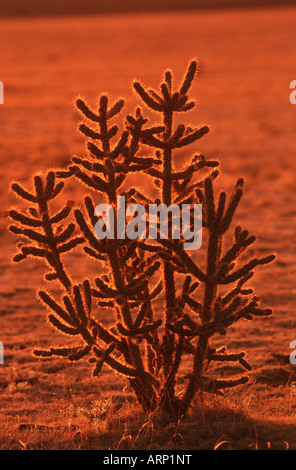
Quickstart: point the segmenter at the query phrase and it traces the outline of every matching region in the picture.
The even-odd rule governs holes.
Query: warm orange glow
[[[136,449],[163,445],[173,449],[191,448],[295,449],[295,399],[296,366],[289,362],[290,344],[295,338],[295,238],[296,234],[295,191],[295,147],[296,107],[289,100],[289,84],[296,79],[295,62],[295,37],[296,7],[267,6],[270,2],[262,0],[260,8],[227,8],[174,11],[166,4],[161,12],[151,1],[147,12],[133,11],[132,4],[123,15],[114,5],[114,11],[94,12],[95,2],[88,0],[84,16],[74,0],[72,11],[66,2],[53,3],[52,10],[38,13],[42,2],[32,0],[16,14],[7,0],[0,21],[0,81],[4,84],[5,100],[0,106],[1,216],[0,221],[0,341],[5,349],[4,364],[0,364],[1,415],[0,420],[0,449],[104,448],[108,439],[110,448]],[[12,181],[27,189],[37,171],[44,178],[48,170],[65,170],[73,154],[78,160],[89,152],[78,128],[81,118],[73,103],[80,95],[96,112],[99,106],[98,97],[105,94],[113,104],[123,96],[127,103],[120,115],[122,125],[127,114],[134,115],[139,102],[131,86],[134,81],[156,90],[164,70],[171,67],[177,84],[182,81],[184,69],[193,58],[198,58],[198,79],[192,87],[191,96],[198,102],[195,109],[176,118],[173,129],[185,121],[193,127],[209,126],[210,132],[191,146],[189,158],[185,147],[177,150],[176,171],[198,153],[220,162],[221,172],[214,187],[216,207],[220,191],[231,192],[238,178],[244,178],[244,196],[237,210],[236,222],[258,238],[250,250],[252,258],[262,259],[275,252],[277,260],[266,268],[258,269],[251,281],[251,287],[260,294],[262,307],[274,310],[271,318],[259,317],[253,322],[244,321],[227,329],[227,338],[217,335],[215,346],[227,345],[235,354],[244,351],[253,368],[250,372],[250,382],[242,388],[227,391],[225,397],[206,398],[202,414],[197,399],[187,422],[168,427],[165,433],[141,414],[128,381],[106,368],[99,379],[89,374],[90,365],[86,359],[69,364],[62,358],[35,358],[31,353],[35,347],[46,350],[72,344],[71,338],[58,335],[45,320],[45,310],[37,298],[35,289],[44,290],[44,300],[52,286],[44,277],[45,270],[35,257],[16,266],[10,261],[27,243],[21,235],[16,249],[14,237],[7,230],[8,209],[22,210],[30,218],[37,216],[32,203],[25,204],[9,190]],[[69,254],[70,282],[98,277],[98,264],[89,259],[85,262],[84,251],[80,249]],[[70,180],[55,210],[66,208],[79,212],[87,189]],[[135,174],[126,178],[124,189],[133,186],[150,197],[158,193],[147,175],[139,177]],[[107,298],[95,299],[104,306],[106,328],[112,328],[115,310]],[[219,377],[227,380],[233,375],[229,363],[221,362],[217,370]],[[141,103],[141,109],[151,125],[159,125],[158,116]],[[191,373],[192,355],[184,358],[184,376]],[[161,316],[164,303],[161,295],[155,302]],[[232,243],[232,236],[225,236],[223,247],[229,249]],[[145,150],[145,157],[156,157],[153,147]],[[196,423],[204,422],[206,439]],[[180,397],[185,387],[185,381],[178,383]],[[237,377],[241,376],[241,366],[235,363]],[[196,261],[205,253],[203,247],[196,255]],[[124,304],[124,297],[118,296],[118,305]],[[60,286],[56,284],[56,296],[61,295]],[[76,294],[85,297],[86,288]],[[224,6],[217,0],[214,6]]]

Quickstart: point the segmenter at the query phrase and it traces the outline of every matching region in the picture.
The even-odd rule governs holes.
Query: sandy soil
[[[205,123],[211,125],[211,132],[192,149],[221,161],[221,175],[217,181],[217,188],[230,189],[240,175],[245,178],[245,194],[235,220],[257,236],[256,254],[261,255],[276,252],[277,260],[266,269],[258,270],[253,283],[261,297],[263,306],[271,306],[274,312],[271,318],[237,324],[228,333],[228,346],[246,350],[248,359],[254,367],[249,385],[229,394],[227,399],[241,407],[257,423],[259,446],[285,448],[285,440],[291,448],[296,448],[296,398],[294,394],[296,379],[296,367],[289,364],[290,342],[296,338],[295,298],[296,222],[295,167],[295,141],[296,107],[289,102],[289,84],[295,78],[295,34],[296,8],[289,8],[157,14],[23,19],[0,20],[0,79],[5,85],[5,104],[0,106],[1,208],[6,209],[16,204],[16,199],[8,191],[10,181],[16,179],[25,185],[36,171],[65,166],[73,154],[83,155],[86,146],[76,129],[80,118],[73,106],[74,99],[80,94],[94,105],[100,92],[109,92],[110,98],[126,97],[126,113],[134,110],[137,101],[131,90],[132,79],[136,78],[152,86],[157,86],[164,68],[172,68],[178,83],[190,58],[197,57],[200,61],[200,76],[192,91],[199,104],[189,117],[194,124]],[[105,372],[100,382],[90,379],[87,364],[69,365],[62,360],[40,362],[31,356],[34,345],[60,343],[60,337],[45,321],[45,312],[35,297],[36,285],[40,285],[44,269],[36,260],[16,266],[9,261],[15,250],[15,238],[7,233],[7,220],[0,219],[1,250],[0,255],[0,338],[5,348],[5,364],[0,366],[0,413],[2,426],[0,447],[5,448],[23,448],[27,442],[38,448],[82,446],[79,436],[81,421],[77,424],[77,409],[85,410],[78,415],[89,418],[87,412],[94,400],[124,396],[125,380]],[[42,432],[24,431],[19,426],[33,423],[50,426],[54,434],[50,441]],[[187,448],[213,447],[220,436],[220,427],[206,443],[186,441]],[[228,437],[234,446],[251,447],[256,439],[249,436],[245,439],[234,434]],[[72,443],[70,435],[63,438],[57,434],[62,422],[70,430],[73,422],[79,432]],[[85,268],[78,250],[71,260],[78,276]],[[80,195],[71,182],[66,193],[79,203]],[[221,374],[227,376],[229,370],[221,368]],[[94,447],[98,435],[94,432]]]

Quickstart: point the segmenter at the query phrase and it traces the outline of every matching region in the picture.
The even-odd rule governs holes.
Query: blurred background
[[[229,337],[234,348],[246,349],[256,375],[270,371],[273,385],[278,365],[271,354],[290,354],[289,345],[296,335],[295,305],[296,245],[295,139],[296,109],[289,101],[291,80],[296,80],[295,39],[296,10],[295,1],[257,0],[138,0],[80,0],[28,0],[24,1],[0,0],[0,80],[4,85],[4,104],[0,106],[0,209],[7,209],[19,204],[9,189],[11,181],[16,180],[29,189],[32,175],[50,168],[65,168],[74,153],[82,156],[86,151],[84,139],[77,130],[81,117],[74,105],[76,97],[83,97],[95,110],[101,93],[107,93],[111,103],[121,97],[127,102],[117,121],[122,130],[125,114],[134,112],[140,102],[131,89],[134,78],[151,88],[158,87],[165,69],[173,70],[175,86],[179,85],[190,59],[195,58],[199,61],[199,75],[192,88],[191,96],[198,104],[189,114],[180,116],[184,124],[195,126],[210,125],[210,133],[190,147],[176,155],[176,167],[200,151],[208,158],[219,159],[221,175],[216,179],[215,188],[230,191],[239,176],[245,178],[245,193],[237,212],[236,222],[257,236],[256,246],[249,251],[250,255],[261,257],[276,252],[278,258],[267,270],[259,269],[252,283],[262,298],[262,305],[270,307],[275,311],[271,318],[242,323],[233,327]],[[17,266],[11,264],[11,256],[16,252],[15,237],[8,233],[6,220],[0,219],[0,340],[4,343],[7,367],[0,370],[5,386],[18,375],[31,377],[35,369],[44,367],[32,357],[31,351],[38,342],[50,343],[54,334],[45,321],[45,312],[35,298],[35,290],[42,280],[44,268],[38,260],[24,262]],[[11,422],[26,414],[23,395],[11,395],[7,387],[7,429],[11,430]],[[81,251],[77,250],[70,261],[73,274],[79,277],[87,267]],[[70,179],[64,196],[80,204],[82,198],[78,183]],[[265,386],[261,395],[263,406],[270,407],[269,416],[278,420],[279,400],[272,409]],[[37,387],[35,401],[30,401],[29,407],[36,411],[39,405],[38,419],[43,419],[43,405]],[[143,105],[143,113],[149,117],[151,124],[159,123],[159,116],[148,112]],[[67,370],[67,383],[72,380],[71,369]],[[48,389],[51,394],[51,381],[48,375]]]
[[[61,2],[58,0],[52,0],[48,2],[40,0],[26,0],[25,2],[21,0],[1,0],[1,16],[30,16],[66,14],[115,13],[113,12],[152,11],[183,10],[191,10],[203,8],[209,9],[210,8],[251,7],[274,5],[281,5],[294,4],[295,0],[196,0],[120,0],[65,0]]]

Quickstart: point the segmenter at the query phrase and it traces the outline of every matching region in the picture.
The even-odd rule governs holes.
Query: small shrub
[[[245,358],[245,352],[230,352],[224,347],[217,348],[210,345],[213,335],[225,335],[228,327],[238,320],[270,315],[272,310],[259,307],[259,299],[246,284],[253,277],[255,267],[269,264],[275,255],[251,259],[245,264],[236,265],[240,257],[255,241],[255,237],[239,226],[235,227],[233,244],[227,251],[223,245],[224,235],[229,232],[235,211],[243,193],[243,179],[238,179],[228,200],[224,190],[216,197],[212,184],[218,175],[218,162],[197,154],[188,158],[183,169],[175,169],[176,151],[194,143],[209,131],[209,127],[193,128],[182,124],[174,126],[175,114],[189,112],[196,104],[189,100],[188,93],[197,71],[197,63],[192,61],[178,90],[173,92],[171,71],[166,72],[159,92],[146,89],[138,82],[133,83],[135,91],[146,107],[160,115],[160,125],[150,127],[140,107],[133,115],[126,116],[123,130],[117,138],[119,127],[111,122],[120,114],[124,105],[122,98],[110,107],[107,95],[101,95],[98,110],[93,110],[81,99],[77,99],[77,107],[85,118],[79,129],[87,138],[88,155],[74,158],[66,169],[48,172],[45,178],[35,175],[32,190],[25,189],[15,182],[11,187],[17,196],[30,204],[26,213],[15,210],[6,211],[4,215],[16,222],[8,230],[28,241],[20,243],[20,251],[12,258],[16,262],[32,257],[42,259],[50,270],[44,275],[47,281],[57,281],[63,289],[61,297],[56,299],[53,294],[40,290],[39,297],[49,310],[48,320],[55,329],[80,341],[75,347],[52,347],[47,350],[34,349],[35,356],[46,358],[59,355],[75,362],[88,356],[94,376],[99,376],[103,367],[108,367],[125,376],[145,412],[157,411],[175,418],[185,415],[198,390],[214,393],[246,383],[248,379],[247,375],[227,380],[218,380],[207,376],[207,366],[214,361],[237,363],[247,371],[251,369]],[[155,242],[139,238],[132,240],[127,237],[101,240],[96,237],[94,228],[99,219],[96,215],[93,198],[86,195],[83,208],[75,207],[70,200],[56,213],[53,209],[53,204],[69,178],[74,178],[96,196],[100,194],[105,202],[117,209],[117,197],[124,194],[128,203],[155,204],[201,204],[203,212],[203,230],[207,235],[203,236],[206,252],[201,266],[196,263],[195,257],[184,249],[184,238],[177,240],[173,239],[171,217],[167,239],[158,238]],[[65,262],[66,255],[77,248],[83,248],[85,254],[98,262],[98,277],[74,283]],[[159,197],[153,200],[137,187],[131,187],[123,193],[122,185],[130,174],[149,177]],[[181,363],[185,355],[192,358],[191,373],[185,377],[186,384],[181,394],[176,392],[176,380],[182,373]],[[114,324],[108,328],[104,323],[104,311],[107,307],[114,313]],[[147,148],[153,153],[147,157]]]

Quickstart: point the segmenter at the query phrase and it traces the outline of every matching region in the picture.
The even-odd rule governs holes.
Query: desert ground
[[[0,366],[0,449],[296,449],[296,366],[289,363],[290,342],[296,339],[295,288],[296,235],[295,145],[296,107],[289,102],[289,83],[296,79],[295,62],[295,38],[296,7],[152,13],[0,19],[0,79],[4,85],[4,105],[0,105],[1,209],[5,210],[20,204],[9,189],[11,181],[17,181],[29,188],[32,175],[50,168],[65,168],[72,155],[84,155],[85,141],[77,129],[81,117],[74,107],[74,100],[81,95],[94,107],[101,92],[107,92],[112,101],[124,96],[126,104],[122,115],[132,112],[139,103],[130,86],[135,78],[152,87],[157,86],[166,67],[172,70],[178,84],[190,59],[197,58],[199,62],[199,76],[191,93],[199,105],[186,118],[195,125],[206,124],[212,129],[209,134],[192,146],[193,150],[220,161],[220,175],[216,182],[216,188],[230,190],[240,176],[245,179],[245,190],[235,220],[258,238],[250,253],[261,256],[276,252],[276,261],[267,267],[258,269],[252,283],[262,300],[262,305],[273,309],[272,317],[240,322],[230,328],[223,341],[233,350],[245,350],[252,367],[249,384],[226,392],[224,397],[204,397],[203,413],[197,401],[189,417],[181,423],[168,425],[164,428],[155,426],[141,414],[124,379],[105,367],[100,378],[93,378],[87,361],[70,364],[63,359],[39,360],[31,355],[34,347],[63,344],[64,338],[46,322],[46,311],[35,295],[37,286],[48,287],[43,280],[44,267],[37,259],[17,264],[10,261],[16,250],[16,238],[7,232],[7,219],[0,219],[1,250],[0,255],[0,339],[4,345],[4,364]],[[77,278],[88,272],[95,277],[97,265],[84,262],[82,251],[77,249],[70,259],[70,267]],[[80,204],[81,191],[72,179],[67,185],[66,197]],[[230,368],[222,364],[218,369],[220,377],[229,377]]]

